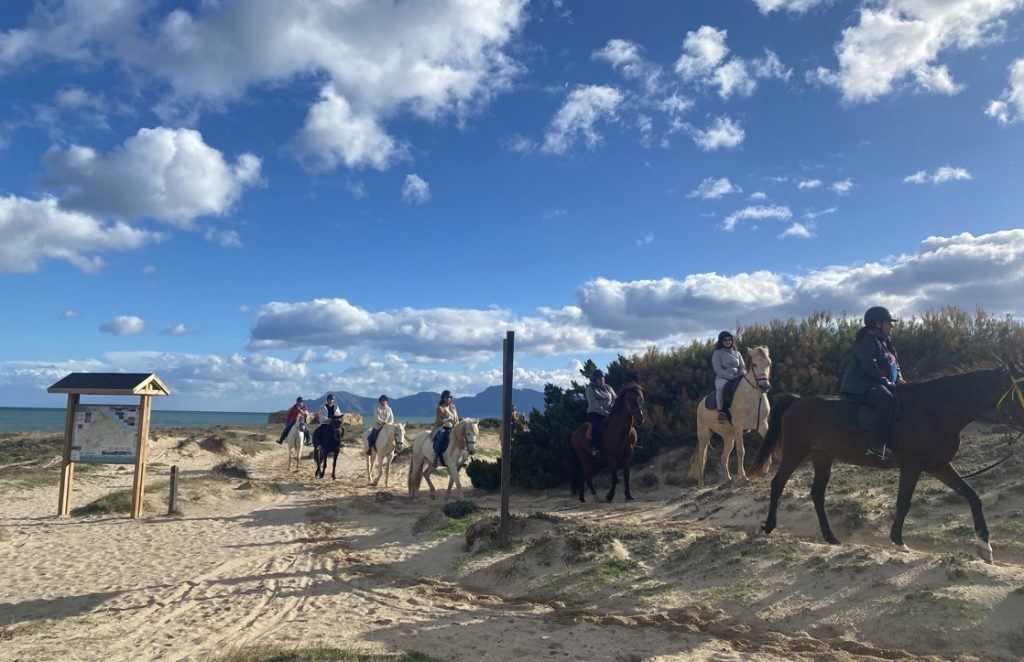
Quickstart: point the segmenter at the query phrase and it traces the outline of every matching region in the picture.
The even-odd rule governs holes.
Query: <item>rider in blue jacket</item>
[[[888,445],[899,410],[899,404],[894,390],[895,385],[904,382],[898,360],[898,355],[890,339],[892,328],[897,321],[885,307],[872,307],[864,315],[864,326],[857,334],[851,359],[843,375],[840,391],[842,395],[872,408],[875,414],[874,426],[871,431],[868,453],[887,461],[893,459],[894,455]]]

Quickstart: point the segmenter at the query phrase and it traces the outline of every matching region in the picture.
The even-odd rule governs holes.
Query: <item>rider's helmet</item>
[[[599,378],[604,378],[605,374],[602,370],[598,369],[592,372],[590,376],[591,382]]]
[[[303,403],[303,398],[300,396],[296,398],[296,404],[299,405]]]
[[[721,331],[718,336],[718,342],[720,343],[727,339],[734,339],[733,335],[728,331]]]
[[[887,308],[879,306],[868,308],[864,316],[864,325],[867,327],[873,327],[882,322],[890,321],[894,323],[898,321],[892,316]]]
[[[387,395],[382,394],[378,399],[379,404],[380,403],[385,403],[389,401],[389,399]]]
[[[441,395],[441,399],[443,400],[446,398],[452,397],[452,394],[450,390],[444,390]]]

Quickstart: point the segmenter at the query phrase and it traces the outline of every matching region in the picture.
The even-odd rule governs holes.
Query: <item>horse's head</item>
[[[633,383],[627,385],[624,389],[621,396],[624,399],[626,408],[630,413],[635,425],[643,425],[645,421],[644,400],[644,394],[642,388],[637,384]]]
[[[747,367],[748,372],[752,373],[758,388],[763,392],[767,392],[771,389],[770,379],[771,367],[772,363],[768,346],[756,346],[748,348]]]
[[[997,403],[997,408],[1004,412],[1016,426],[1024,427],[1024,373],[1011,361],[1003,368],[1009,376],[1010,382],[1008,387]]]
[[[308,414],[305,412],[300,412],[297,417],[296,424],[300,430],[305,431],[308,426],[307,418]]]
[[[396,453],[401,451],[405,445],[405,423],[393,424],[394,430],[394,445]]]
[[[478,422],[474,419],[465,419],[457,425],[462,426],[463,437],[468,454],[471,456],[475,454],[475,449],[476,439],[479,433],[478,428]]]
[[[332,429],[336,440],[341,441],[344,435],[345,431],[340,417],[334,417],[331,422]]]

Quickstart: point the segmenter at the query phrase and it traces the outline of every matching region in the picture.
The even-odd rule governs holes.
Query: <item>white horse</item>
[[[404,448],[405,442],[405,423],[387,424],[382,427],[378,435],[374,449],[369,452],[369,438],[372,428],[366,432],[363,438],[363,451],[366,458],[367,475],[368,485],[376,486],[383,474],[384,480],[384,487],[388,486],[390,466],[396,454]],[[376,478],[372,477],[371,470],[374,466],[376,470]]]
[[[478,434],[478,422],[474,419],[464,419],[455,425],[451,430],[448,446],[443,455],[449,474],[449,481],[446,494],[446,499],[450,498],[453,484],[457,488],[459,499],[464,497],[458,472],[475,452],[475,445]],[[429,431],[424,431],[412,443],[412,453],[408,478],[408,486],[410,497],[415,497],[421,484],[421,479],[425,479],[430,489],[431,500],[435,498],[435,487],[429,477],[435,470],[432,464],[434,454],[431,437]],[[424,464],[428,465],[424,472]]]
[[[285,439],[284,444],[288,450],[288,468],[290,471],[293,456],[295,460],[295,471],[299,471],[299,466],[302,449],[306,436],[307,426],[307,413],[300,413],[295,423],[291,428]]]
[[[746,369],[736,389],[730,410],[731,422],[719,422],[716,410],[705,407],[705,397],[697,402],[697,423],[698,447],[691,460],[690,474],[700,487],[704,487],[704,471],[712,433],[717,433],[723,440],[723,449],[720,461],[725,481],[729,482],[733,480],[729,470],[729,457],[735,446],[737,457],[737,472],[739,480],[745,480],[743,431],[756,429],[763,439],[767,432],[770,407],[766,393],[770,388],[771,361],[768,346],[748,347]]]

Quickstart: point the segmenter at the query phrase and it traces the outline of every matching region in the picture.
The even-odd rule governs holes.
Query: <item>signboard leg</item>
[[[509,545],[510,513],[510,480],[512,415],[511,417],[514,341],[514,331],[508,331],[503,344],[503,388],[501,442],[501,504],[499,534],[499,543],[503,546]]]
[[[148,449],[148,442],[151,404],[150,396],[142,395],[140,399],[137,448],[132,497],[131,518],[137,518],[141,516],[146,468],[146,461]]]
[[[70,514],[72,485],[74,465],[71,459],[71,446],[74,429],[74,413],[80,399],[80,394],[68,394],[64,440],[62,456],[58,508],[58,516],[66,516]]]

